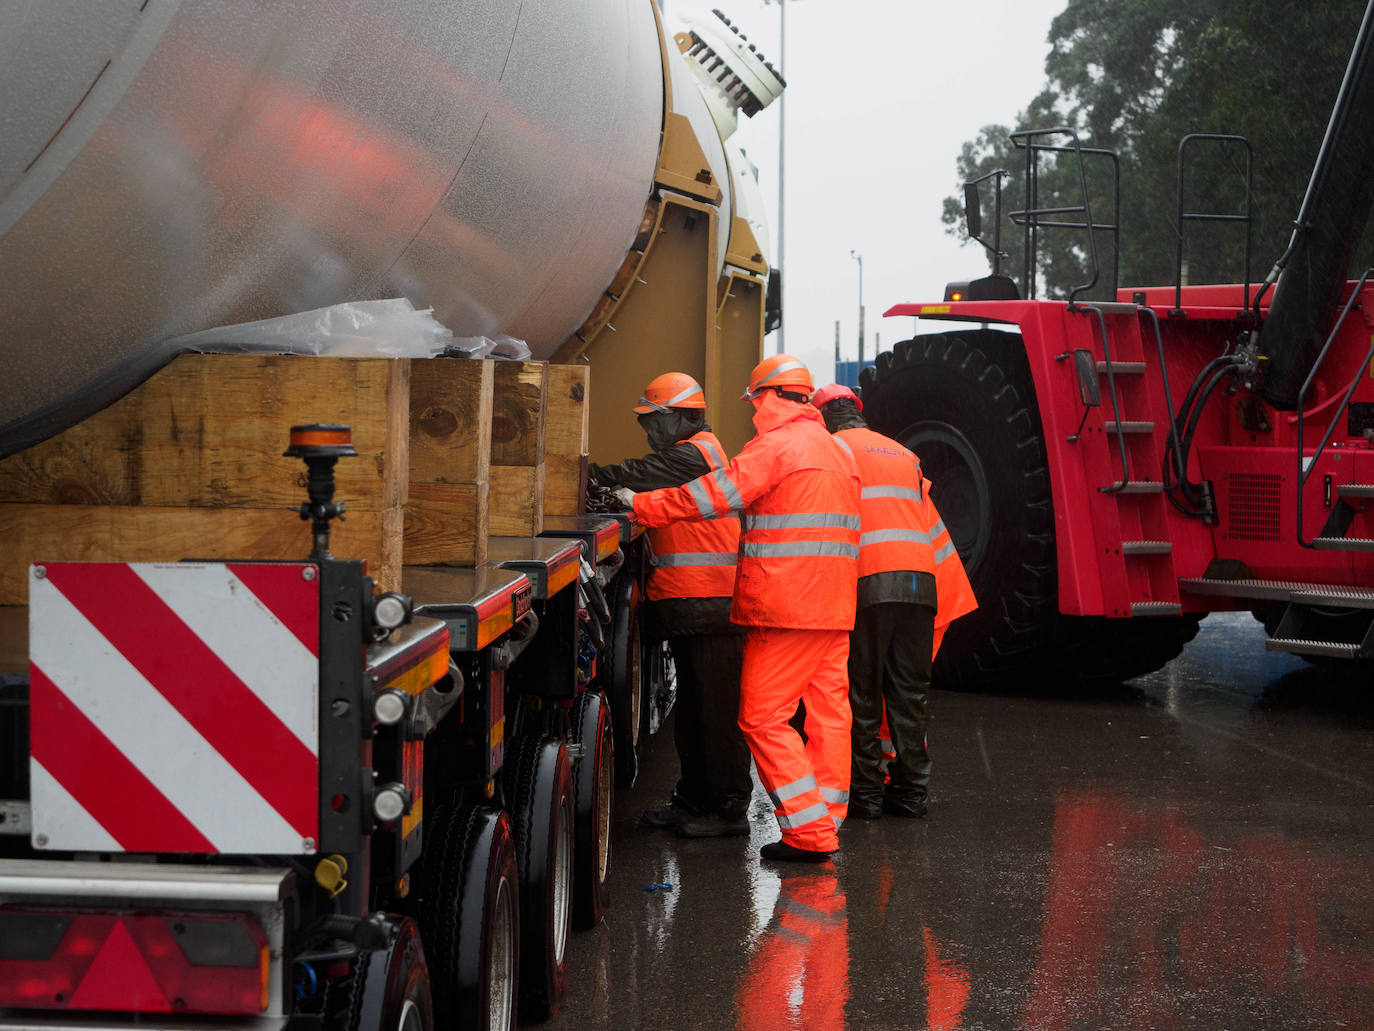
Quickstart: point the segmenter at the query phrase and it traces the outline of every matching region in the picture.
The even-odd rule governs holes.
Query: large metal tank
[[[652,0],[294,0],[43,0],[0,2],[0,456],[67,426],[119,396],[171,356],[164,342],[185,333],[356,300],[404,295],[462,337],[504,331],[528,340],[537,357],[549,356],[587,315],[626,256],[653,183],[663,108],[663,59]]]

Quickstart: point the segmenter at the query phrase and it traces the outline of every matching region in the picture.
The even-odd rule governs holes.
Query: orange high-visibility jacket
[[[859,543],[859,475],[852,459],[832,440],[816,408],[765,392],[753,419],[758,433],[728,465],[681,486],[636,494],[634,515],[647,527],[663,526],[675,520],[705,520],[744,511],[731,620],[740,625],[803,629],[852,629],[854,624]]]
[[[930,531],[923,502],[922,481],[919,458],[899,443],[870,429],[856,427],[838,431],[834,438],[850,448],[862,481],[860,507],[861,523],[859,574],[860,578],[883,572],[907,570],[935,574],[936,567]]]
[[[739,519],[732,513],[728,516],[697,522],[677,522],[648,530],[654,558],[648,581],[647,597],[655,601],[670,598],[732,597],[734,589],[740,530]],[[701,452],[711,470],[723,469],[726,464],[725,454],[717,438],[710,431],[701,431],[686,440]]]
[[[936,588],[938,603],[935,623],[934,652],[938,652],[944,633],[952,621],[976,609],[978,605],[971,584],[950,536],[930,496],[931,482],[922,478],[923,507],[926,522],[929,527],[935,563]]]

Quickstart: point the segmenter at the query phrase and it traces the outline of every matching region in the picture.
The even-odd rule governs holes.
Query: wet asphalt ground
[[[1374,1029],[1374,674],[1341,678],[1292,656],[1265,653],[1263,630],[1247,613],[1211,615],[1184,654],[1162,671],[1111,689],[1045,695],[932,693],[932,806],[927,820],[850,821],[841,832],[842,852],[831,865],[799,868],[759,862],[757,846],[779,836],[765,795],[755,791],[752,838],[688,841],[638,826],[639,811],[665,801],[677,773],[669,726],[655,737],[637,785],[616,797],[612,907],[603,925],[571,939],[570,993],[547,1029],[1046,1029]]]

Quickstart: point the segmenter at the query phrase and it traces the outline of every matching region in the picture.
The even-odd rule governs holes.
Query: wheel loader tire
[[[639,617],[640,595],[638,585],[632,577],[625,576],[616,582],[611,593],[612,615],[603,683],[610,703],[614,738],[615,786],[628,788],[634,785],[638,775],[641,741],[647,736],[648,710],[645,689],[645,675]]]
[[[1161,668],[1196,635],[1200,616],[1134,618],[1069,617],[1059,614],[1053,504],[1040,415],[1020,336],[995,331],[978,330],[921,336],[896,344],[889,359],[864,373],[864,412],[873,428],[897,439],[916,453],[932,485],[931,494],[970,577],[980,608],[952,624],[936,660],[935,683],[948,687],[1029,689],[1062,681],[1066,673],[1083,683],[1117,682]]]
[[[508,756],[506,793],[514,827],[516,865],[520,894],[520,1014],[523,1019],[543,1020],[555,1014],[568,986],[567,949],[571,925],[575,825],[571,768],[567,750],[562,741],[528,735],[518,739],[512,756]]]
[[[968,571],[980,608],[952,624],[936,659],[935,682],[943,686],[985,687],[1026,675],[1049,645],[1057,618],[1057,576],[1053,510],[1041,421],[1019,336],[989,330],[919,336],[895,345],[890,362],[866,375],[863,392],[864,414],[874,429],[898,440],[919,455],[924,473],[932,482],[932,497]]]
[[[612,718],[609,704],[603,693],[588,691],[577,700],[571,713],[574,741],[580,745],[581,754],[573,766],[573,788],[575,815],[573,921],[578,929],[594,928],[603,918],[610,901],[611,820],[615,774]]]
[[[443,805],[425,823],[426,838],[420,894],[417,904],[421,934],[430,965],[435,1024],[439,1028],[472,1027],[512,1029],[515,1025],[519,950],[519,897],[515,843],[509,818],[504,812],[492,808]]]

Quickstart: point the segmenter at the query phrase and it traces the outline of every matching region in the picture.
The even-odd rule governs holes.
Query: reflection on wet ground
[[[1211,616],[1183,656],[1163,671],[1105,691],[1020,695],[936,692],[931,740],[935,763],[929,819],[852,822],[841,831],[842,852],[832,866],[799,870],[758,863],[757,847],[777,834],[763,793],[755,793],[752,839],[685,841],[636,825],[639,809],[665,800],[676,772],[670,735],[660,735],[638,785],[617,799],[613,905],[603,926],[572,939],[569,998],[547,1028],[827,1029],[1370,1028],[1374,1022],[1374,704],[1369,675],[1344,678],[1264,649],[1262,629],[1246,613]]]

